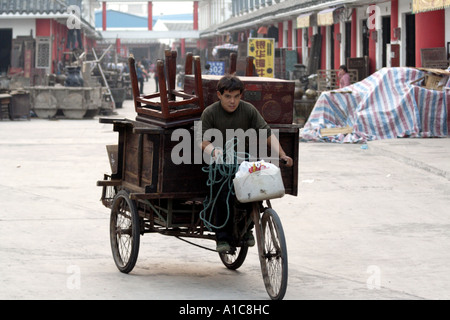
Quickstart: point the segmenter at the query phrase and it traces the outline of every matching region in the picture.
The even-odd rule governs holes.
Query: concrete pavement
[[[250,250],[244,265],[236,273],[226,269],[216,254],[184,243],[174,238],[152,235],[142,237],[138,263],[129,275],[121,274],[114,265],[109,244],[109,212],[100,202],[101,189],[95,185],[110,170],[105,145],[117,143],[117,135],[109,124],[100,124],[97,120],[54,120],[33,119],[29,121],[0,121],[0,284],[0,299],[224,299],[228,300],[267,299],[255,249]],[[450,139],[398,139],[369,142],[367,150],[358,145],[345,145],[318,143],[300,143],[299,197],[287,196],[271,202],[281,218],[285,230],[289,259],[289,281],[285,300],[302,299],[449,299],[450,229]],[[135,118],[132,101],[125,101],[123,109],[118,109],[118,117]],[[203,245],[214,245],[203,241]]]

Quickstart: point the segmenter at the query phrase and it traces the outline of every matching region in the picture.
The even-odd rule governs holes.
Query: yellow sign
[[[275,40],[272,38],[248,38],[248,56],[251,56],[255,58],[255,66],[258,76],[263,77],[274,77],[275,59]]]

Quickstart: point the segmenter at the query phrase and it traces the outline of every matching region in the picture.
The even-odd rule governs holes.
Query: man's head
[[[217,93],[218,97],[221,102],[221,106],[223,107],[225,111],[230,113],[235,111],[240,102],[241,96],[244,90],[244,85],[242,81],[237,77],[233,75],[226,75],[220,79],[217,86]]]

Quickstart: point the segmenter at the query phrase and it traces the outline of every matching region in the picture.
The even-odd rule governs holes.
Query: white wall
[[[302,57],[303,61],[302,64],[306,66],[307,66],[309,57],[308,54],[308,46],[305,40],[305,33],[307,36],[308,32],[308,28],[302,28],[302,35],[301,33],[302,39]]]
[[[29,36],[31,30],[31,34],[34,38],[36,33],[36,31],[35,33],[36,25],[35,19],[0,19],[0,29],[13,29],[13,39],[17,38],[17,36]]]
[[[401,31],[400,52],[400,66],[402,66],[406,65],[406,21],[405,16],[406,14],[410,14],[412,11],[412,0],[399,0],[399,4],[398,8],[399,14],[399,27],[401,27],[402,33]]]
[[[231,17],[231,0],[204,0],[199,2],[199,29],[202,30],[206,29],[212,25],[216,25],[221,23],[225,21]]]

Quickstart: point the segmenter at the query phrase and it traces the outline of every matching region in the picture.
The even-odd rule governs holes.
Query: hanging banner
[[[297,17],[297,28],[306,28],[310,26],[310,18],[311,14],[304,14]]]
[[[335,8],[329,8],[319,12],[317,15],[317,24],[320,26],[326,26],[333,25],[334,23],[334,14]]]
[[[258,76],[263,77],[274,77],[275,57],[275,39],[271,38],[248,38],[248,56],[254,57],[255,66]]]
[[[438,10],[442,9],[446,7],[450,7],[450,0],[413,0],[413,13],[416,13],[429,11]]]

